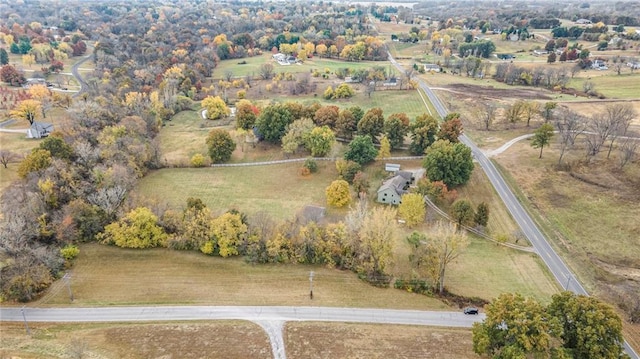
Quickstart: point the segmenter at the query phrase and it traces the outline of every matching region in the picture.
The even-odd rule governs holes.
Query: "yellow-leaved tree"
[[[230,111],[225,102],[218,96],[207,96],[202,102],[202,106],[206,111],[205,117],[210,120],[216,120],[229,115]]]
[[[326,194],[328,204],[335,207],[342,207],[350,203],[351,199],[351,196],[349,188],[349,183],[344,180],[335,180],[327,187],[325,192]]]
[[[247,226],[242,221],[240,214],[236,213],[227,212],[214,220],[214,235],[217,241],[220,256],[225,257],[239,254],[238,250],[238,246],[247,233]]]
[[[104,243],[114,245],[125,248],[148,248],[165,246],[168,236],[163,229],[158,224],[158,218],[151,210],[145,207],[139,207],[132,210],[118,221],[105,226],[104,232],[98,234],[97,238]]]
[[[406,223],[408,227],[413,227],[423,222],[425,218],[426,212],[425,203],[422,195],[418,193],[407,193],[402,196],[400,205],[398,207],[398,211],[399,215]]]
[[[35,100],[31,99],[27,99],[18,103],[14,109],[10,111],[10,115],[17,118],[27,120],[31,126],[35,120],[39,118],[39,117],[42,112],[41,105],[40,101]]]

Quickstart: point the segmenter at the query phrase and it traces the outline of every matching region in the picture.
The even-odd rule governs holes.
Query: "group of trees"
[[[592,297],[577,295],[570,292],[563,292],[552,296],[551,303],[545,306],[531,298],[526,298],[519,294],[504,293],[485,307],[487,316],[484,322],[473,324],[473,349],[477,354],[500,358],[550,357],[555,358],[624,358],[621,319],[613,308]]]

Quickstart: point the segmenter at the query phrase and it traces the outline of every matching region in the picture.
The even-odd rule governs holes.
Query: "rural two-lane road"
[[[27,321],[41,322],[129,322],[152,321],[223,320],[274,321],[322,321],[390,324],[456,327],[471,327],[474,322],[483,320],[485,315],[466,315],[461,312],[449,312],[381,309],[345,308],[327,307],[304,307],[274,306],[270,307],[256,306],[155,306],[151,307],[47,308],[28,308],[24,309]],[[4,321],[23,321],[22,310],[19,306],[9,308],[0,308],[0,318]]]
[[[565,289],[581,295],[588,295],[588,293],[564,262],[551,246],[515,195],[495,166],[481,150],[477,147],[473,141],[464,134],[459,137],[461,142],[471,148],[474,157],[487,176],[512,216],[545,264],[561,286]],[[433,91],[420,78],[413,78],[418,81],[421,89],[426,93],[439,115],[443,118],[448,114],[447,109]],[[638,355],[625,340],[623,345],[627,353],[632,359],[640,359]],[[389,61],[403,74],[404,68],[388,53]]]
[[[283,324],[288,321],[314,321],[414,325],[468,328],[485,318],[484,314],[476,315],[465,315],[461,312],[445,312],[404,310],[316,307],[271,307],[249,306],[156,306],[152,307],[111,307],[89,308],[0,308],[0,321],[51,322],[125,322],[208,320],[245,320],[254,322],[261,326],[268,335],[272,348],[274,359],[287,359],[282,331]]]

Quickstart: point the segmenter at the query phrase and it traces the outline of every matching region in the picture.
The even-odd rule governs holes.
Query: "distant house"
[[[495,56],[499,59],[503,60],[507,60],[514,59],[515,57],[515,55],[511,54],[495,54]]]
[[[377,202],[396,205],[400,204],[402,195],[407,191],[413,180],[413,173],[409,171],[397,171],[395,176],[383,182],[377,192]]]
[[[385,166],[385,171],[395,173],[400,170],[401,165],[400,164],[386,163]]]
[[[592,21],[587,19],[582,18],[575,21],[576,24],[585,25],[592,24]]]
[[[602,70],[607,70],[608,68],[603,60],[602,60],[597,59],[593,61],[591,67],[593,68],[591,69]]]
[[[396,86],[397,84],[397,79],[394,77],[392,77],[388,79],[389,80],[385,82],[384,81],[383,86]]]
[[[630,62],[626,64],[628,65],[627,66],[631,68],[632,69],[640,69],[640,62]]]
[[[441,71],[441,67],[439,65],[435,64],[424,64],[424,67],[425,71],[430,72],[439,72]]]
[[[32,138],[37,139],[46,137],[54,130],[53,124],[34,121],[33,123],[27,131],[27,138]]]
[[[543,49],[536,49],[538,50],[534,50],[533,53],[534,56],[538,56],[547,55],[548,53],[549,52]]]

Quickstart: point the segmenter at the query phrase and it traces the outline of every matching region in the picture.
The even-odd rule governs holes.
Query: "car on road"
[[[471,315],[475,315],[479,314],[479,312],[478,308],[474,307],[465,307],[463,311],[465,313],[463,314]]]

